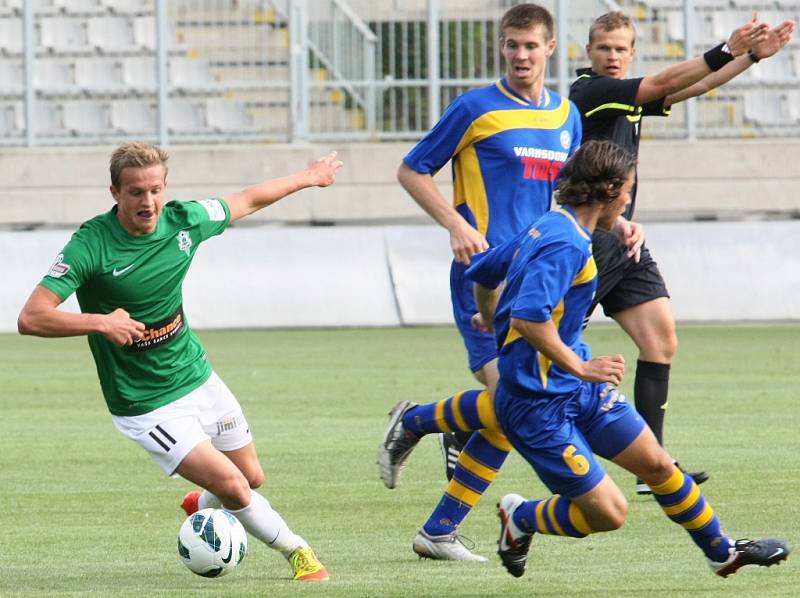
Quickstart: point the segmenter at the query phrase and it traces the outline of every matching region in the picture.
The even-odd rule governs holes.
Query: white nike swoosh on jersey
[[[114,268],[112,275],[116,277],[121,275],[130,269],[135,265],[133,264],[121,269]]]

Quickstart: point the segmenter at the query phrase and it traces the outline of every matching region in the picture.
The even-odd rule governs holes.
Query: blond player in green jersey
[[[334,153],[310,163],[307,169],[253,186],[229,196],[189,202],[165,201],[168,155],[160,148],[142,143],[128,143],[117,148],[110,159],[111,191],[115,204],[111,210],[80,225],[18,315],[19,333],[46,337],[87,336],[106,402],[117,430],[144,447],[168,475],[177,474],[204,489],[187,494],[182,505],[188,514],[202,508],[223,507],[237,516],[249,533],[287,557],[295,579],[305,581],[328,580],[328,573],[304,539],[294,533],[257,489],[265,480],[250,431],[239,403],[212,368],[197,337],[191,331],[182,307],[182,283],[199,243],[223,232],[227,225],[304,188],[330,186],[342,164]],[[82,313],[66,313],[57,307],[75,292]]]

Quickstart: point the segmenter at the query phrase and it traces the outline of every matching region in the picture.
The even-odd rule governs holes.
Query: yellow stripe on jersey
[[[460,401],[463,395],[463,392],[454,395],[451,405],[452,414],[456,424],[459,430],[466,431],[470,430],[464,419],[460,409]]]
[[[570,105],[567,99],[561,97],[561,104],[556,108],[551,110],[523,109],[499,110],[487,112],[474,120],[463,136],[456,149],[456,153],[467,146],[472,145],[495,134],[514,129],[558,129],[566,123],[570,110]]]
[[[454,207],[466,203],[475,218],[476,228],[483,236],[488,231],[489,211],[488,202],[480,165],[474,145],[463,147],[463,151],[457,150],[454,166]]]
[[[538,359],[540,378],[543,389],[546,389],[549,377],[549,371],[553,362],[542,353],[538,351]],[[564,313],[564,303],[563,298],[554,309],[551,315],[551,319],[557,330]]]
[[[572,286],[578,286],[592,281],[597,275],[598,271],[593,255],[590,255],[582,270],[578,273],[573,281]]]
[[[491,468],[477,461],[465,451],[462,451],[458,459],[458,464],[466,468],[468,472],[488,482],[492,482],[497,477],[497,470]]]
[[[580,235],[586,240],[590,240],[591,238],[581,226],[570,212],[562,208],[556,208],[554,211],[568,218],[572,223]]]
[[[623,110],[629,112],[636,112],[638,108],[641,111],[641,107],[619,103],[610,102],[610,103],[603,104],[585,113],[583,116],[587,118],[598,112],[602,110],[608,109]]]
[[[503,346],[509,345],[515,341],[523,337],[520,332],[511,326],[510,325],[509,330],[503,343]]]
[[[509,99],[523,106],[528,106],[528,103],[512,94],[504,87],[500,81],[496,81],[495,84],[496,88],[505,96]]]
[[[665,513],[670,516],[682,513],[692,508],[696,504],[700,497],[700,488],[695,484],[687,497],[683,500],[673,505],[667,506],[662,504],[662,508]]]
[[[444,412],[444,407],[447,400],[442,400],[436,403],[434,415],[437,424],[442,432],[452,432],[452,430],[449,426],[445,417]]]

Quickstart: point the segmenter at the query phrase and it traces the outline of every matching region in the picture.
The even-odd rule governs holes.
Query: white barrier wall
[[[298,326],[389,326],[451,323],[448,282],[450,255],[448,235],[438,226],[258,227],[231,228],[223,235],[209,241],[200,249],[185,284],[185,309],[191,325],[199,328],[287,327]],[[646,227],[648,244],[669,286],[677,321],[769,320],[800,319],[800,255],[793,249],[800,234],[800,221],[652,224]],[[0,232],[0,331],[15,332],[17,315],[23,303],[72,232],[64,230],[26,232]],[[74,296],[65,305],[65,309],[76,310]]]

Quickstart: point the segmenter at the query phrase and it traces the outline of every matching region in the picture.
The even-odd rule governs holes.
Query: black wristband
[[[734,57],[731,52],[726,43],[721,43],[703,54],[703,58],[708,66],[712,71],[716,71],[722,68],[726,64],[734,59]]]
[[[759,63],[761,59],[754,53],[752,49],[748,49],[747,54],[750,59],[753,63]]]

